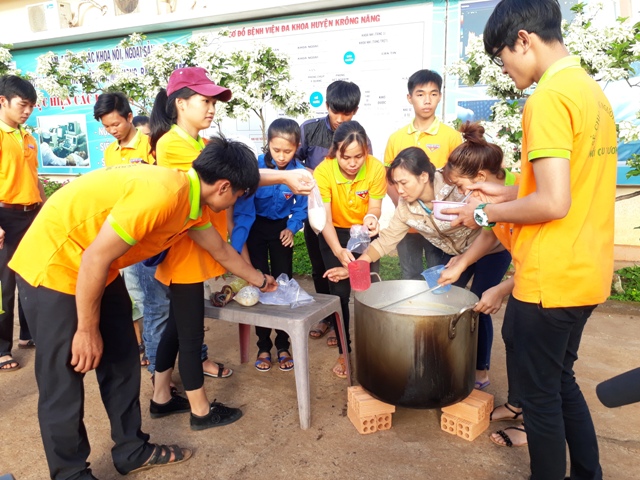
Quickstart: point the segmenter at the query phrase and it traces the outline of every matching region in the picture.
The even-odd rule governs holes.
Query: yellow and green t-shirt
[[[37,145],[34,137],[21,127],[15,129],[0,120],[0,202],[11,204],[29,205],[42,202],[38,185],[37,169],[38,165],[37,154]]]
[[[395,132],[390,136],[385,150],[384,163],[386,167],[389,167],[400,151],[410,147],[418,147],[425,151],[431,162],[438,169],[443,167],[447,161],[450,154],[454,149],[462,143],[462,138],[460,133],[446,124],[444,124],[436,117],[430,127],[425,131],[420,131],[416,129],[413,122]]]
[[[198,283],[225,273],[226,269],[214,260],[212,256],[189,238],[186,237],[172,247],[163,261],[156,270],[156,278],[165,285],[172,283],[185,284]],[[177,125],[173,125],[170,131],[163,135],[159,140],[156,146],[156,159],[159,166],[186,171],[190,169],[193,162],[204,148],[206,143],[201,137],[195,139]],[[213,213],[208,207],[202,207],[208,211],[213,226],[225,242],[228,235],[226,212]]]
[[[383,199],[386,194],[387,185],[385,168],[379,160],[369,155],[353,180],[346,179],[340,170],[337,159],[326,158],[314,169],[314,176],[323,201],[331,204],[333,226],[341,228],[349,228],[353,225],[362,224],[369,207],[369,199]]]
[[[535,91],[527,101],[523,110],[522,171],[518,197],[524,197],[537,191],[533,165],[539,159],[552,157],[566,159],[570,168],[571,205],[568,214],[563,218],[538,224],[513,226],[512,251],[515,267],[515,286],[513,294],[518,300],[551,308],[594,305],[602,302],[609,296],[613,267],[614,222],[617,158],[617,135],[612,109],[600,86],[581,68],[579,58],[568,56],[554,63],[542,76]]]
[[[149,137],[136,129],[136,133],[130,142],[124,145],[117,141],[112,142],[107,148],[104,153],[104,162],[107,167],[111,166],[134,163],[141,163],[154,164],[155,160],[151,154],[151,150]]]
[[[120,269],[151,257],[180,241],[190,228],[206,228],[210,225],[209,210],[200,206],[200,181],[195,171],[183,172],[143,165],[122,165],[98,170],[84,175],[67,185],[47,201],[22,240],[9,265],[32,286],[43,286],[59,292],[75,295],[77,278],[83,253],[95,239],[103,225],[107,221],[122,239],[132,247],[127,252],[111,264],[107,279],[107,284],[115,279]]]

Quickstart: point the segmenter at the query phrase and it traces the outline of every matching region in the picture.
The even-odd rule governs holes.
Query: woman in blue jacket
[[[294,234],[300,230],[307,217],[307,197],[293,194],[286,185],[273,185],[259,188],[254,196],[239,199],[234,208],[234,226],[231,237],[232,246],[240,253],[245,242],[250,260],[254,267],[277,278],[282,272],[292,278],[292,269]],[[259,168],[267,168],[285,170],[305,168],[295,157],[300,141],[300,128],[294,120],[282,118],[271,123],[268,130],[268,150],[258,158]],[[256,326],[258,354],[255,366],[258,371],[265,372],[271,369],[271,351],[273,344],[271,337],[271,329]],[[290,352],[290,343],[287,333],[277,329],[275,342],[280,370],[287,371],[292,370],[294,365]]]

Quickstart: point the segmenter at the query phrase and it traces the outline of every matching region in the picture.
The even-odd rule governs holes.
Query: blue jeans
[[[447,255],[432,244],[419,233],[408,233],[397,245],[397,250],[403,279],[408,280],[423,280],[421,274],[424,269],[423,262],[423,252],[426,259],[427,268],[442,264],[442,255]]]
[[[133,312],[132,317],[134,321],[144,317],[144,308],[145,300],[144,293],[141,288],[135,264],[130,266],[126,267],[122,270],[122,275],[124,279],[127,290],[133,302]]]
[[[167,324],[170,310],[170,294],[169,287],[155,279],[155,273],[158,266],[148,267],[141,262],[132,266],[135,270],[141,288],[144,296],[143,340],[145,345],[145,352],[149,361],[148,371],[153,374],[155,371],[155,367],[158,344]],[[201,359],[204,361],[208,358],[208,348],[206,344],[202,345]]]
[[[166,327],[170,306],[169,288],[155,279],[155,273],[158,266],[148,267],[141,262],[132,266],[138,279],[140,287],[144,295],[143,339],[145,346],[145,351],[150,363],[147,370],[153,374],[155,371],[155,362],[157,349],[162,333]]]
[[[485,291],[499,284],[502,280],[511,262],[511,255],[507,250],[502,251],[483,257],[475,263],[475,271],[470,291],[475,294],[480,298]],[[490,367],[490,361],[493,338],[493,327],[491,315],[479,313],[477,361],[476,370],[488,370]]]
[[[566,448],[568,444],[571,463],[570,476],[571,480],[602,480],[602,471],[600,466],[597,438],[588,406],[575,379],[573,366],[578,357],[578,349],[584,327],[595,306],[556,308],[545,308],[538,304],[526,303],[510,297],[504,320],[504,328],[512,334],[513,351],[507,350],[507,365],[509,369],[509,387],[516,386],[519,392],[525,419],[532,480],[564,480],[566,468]]]

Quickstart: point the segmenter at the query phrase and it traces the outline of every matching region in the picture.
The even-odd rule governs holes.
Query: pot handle
[[[378,282],[382,282],[382,280],[380,276],[377,272],[370,272],[370,276],[376,276],[378,280]]]
[[[476,304],[471,305],[461,309],[450,322],[449,329],[449,338],[454,339],[456,335],[456,327],[458,322],[462,316],[469,311],[472,311]],[[471,330],[473,333],[474,329],[475,331],[477,314],[476,315],[472,315]]]

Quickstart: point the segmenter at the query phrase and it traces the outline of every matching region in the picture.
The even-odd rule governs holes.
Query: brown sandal
[[[287,350],[278,351],[278,357],[279,369],[282,371],[289,371],[294,368],[293,359],[289,351]],[[287,363],[291,363],[291,365],[287,367]]]
[[[330,323],[324,320],[322,320],[315,324],[309,332],[309,336],[313,339],[319,339],[323,337],[330,329]]]
[[[331,348],[334,348],[338,346],[337,337],[335,330],[331,327],[329,335],[327,338],[327,346]]]
[[[338,378],[345,379],[347,378],[346,367],[345,361],[344,357],[338,357],[337,361],[332,370],[332,371]],[[343,373],[339,373],[335,370],[337,366],[341,366]]]

